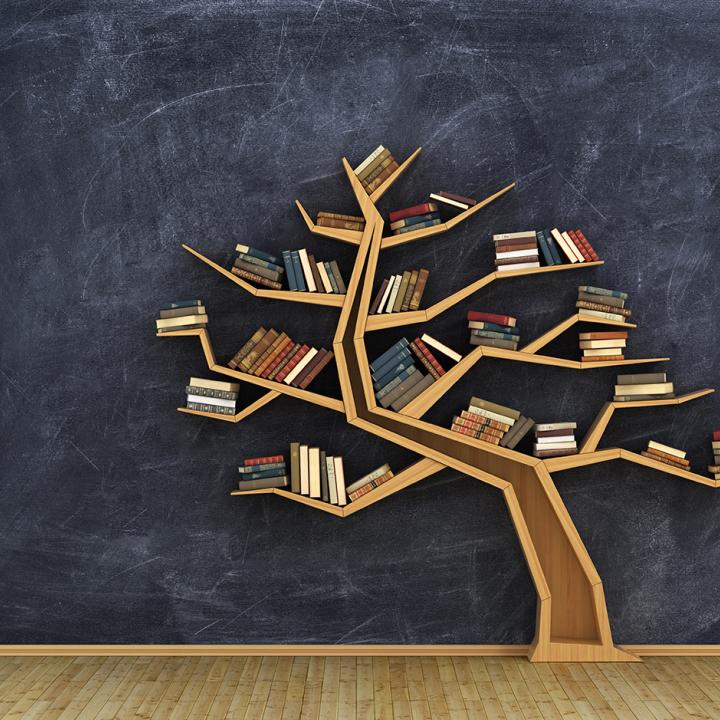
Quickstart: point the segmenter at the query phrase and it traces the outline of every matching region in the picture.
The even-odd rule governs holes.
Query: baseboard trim
[[[526,656],[530,648],[526,645],[357,645],[312,644],[289,645],[265,644],[260,645],[210,644],[142,644],[114,645],[102,644],[34,645],[0,645],[0,656],[489,656]],[[620,648],[632,654],[642,656],[720,656],[720,645],[621,645]]]

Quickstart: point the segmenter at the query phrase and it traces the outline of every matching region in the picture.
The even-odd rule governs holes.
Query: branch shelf
[[[316,225],[299,200],[295,200],[296,205],[307,226],[311,233],[318,235],[327,237],[354,245],[359,245],[362,237],[362,231],[355,231],[338,228],[334,228]]]

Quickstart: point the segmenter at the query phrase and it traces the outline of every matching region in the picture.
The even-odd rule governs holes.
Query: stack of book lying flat
[[[535,442],[533,446],[533,455],[540,458],[570,455],[579,453],[574,435],[574,431],[578,425],[574,422],[562,422],[558,423],[535,424]]]
[[[286,333],[260,327],[228,363],[229,367],[238,371],[304,389],[309,385],[334,356],[333,352],[323,348],[319,349],[293,341]]]
[[[628,297],[627,293],[590,286],[579,286],[576,304],[580,314],[620,322],[627,322],[632,313],[630,309],[624,307]]]
[[[240,491],[274,488],[283,488],[288,486],[288,479],[285,460],[283,455],[275,455],[245,459],[242,466],[238,468],[240,474],[239,487]]]
[[[156,320],[156,331],[161,334],[164,333],[199,328],[207,327],[208,317],[201,300],[181,300],[163,305],[160,310],[160,319]]]
[[[492,235],[495,248],[495,265],[498,272],[540,267],[538,241],[535,230],[500,234]]]
[[[561,231],[555,229],[539,231],[538,238],[540,248],[547,265],[554,265],[565,264],[568,260],[571,264],[595,261],[599,261],[599,257],[582,232],[578,230]]]
[[[365,218],[362,216],[356,216],[322,211],[317,213],[316,225],[323,227],[328,227],[332,228],[349,230],[362,232],[365,227]]]
[[[297,442],[292,442],[290,446],[290,491],[309,497],[319,499],[337,506],[344,506],[348,503],[346,492],[342,457],[329,455],[326,451]]]
[[[382,485],[393,477],[393,473],[388,464],[385,464],[380,467],[367,474],[347,487],[346,490],[349,501],[354,501],[376,488]]]
[[[708,466],[708,470],[713,476],[715,480],[720,480],[720,430],[717,430],[712,433],[712,441],[711,443],[713,455],[713,464]]]
[[[191,377],[186,389],[187,398],[186,407],[192,410],[225,415],[234,415],[236,411],[236,403],[239,391],[239,384],[194,377]]]
[[[418,310],[428,279],[429,271],[425,269],[403,271],[405,272],[384,279],[369,309],[369,314],[377,314]]]
[[[614,361],[623,360],[628,335],[627,331],[601,331],[597,332],[589,332],[579,333],[579,346],[582,352],[581,362],[593,362]]]
[[[460,415],[454,416],[451,427],[452,431],[497,445],[513,449],[534,425],[534,421],[522,415],[520,411],[476,397],[471,397],[467,410],[461,411]]]
[[[477,204],[477,200],[445,191],[442,191],[430,194],[430,200],[434,200],[452,208],[450,209],[464,211]]]
[[[506,315],[476,311],[467,311],[468,327],[470,331],[470,344],[475,346],[479,345],[497,347],[512,350],[516,350],[518,346],[520,337],[516,318]]]
[[[437,203],[424,203],[389,213],[390,229],[393,235],[397,235],[412,231],[434,226],[442,223],[438,209]]]
[[[624,374],[618,375],[613,400],[619,402],[630,401],[666,399],[675,397],[673,382],[667,382],[666,372],[658,373]]]
[[[239,253],[230,272],[243,279],[251,281],[256,284],[273,289],[281,289],[285,270],[279,264],[279,258],[247,245],[238,244],[235,249]]]
[[[288,250],[282,251],[282,257],[286,272],[289,289],[293,291],[345,294],[346,287],[336,261],[316,261],[313,255],[303,248],[299,250]]]
[[[690,463],[686,458],[686,452],[652,440],[648,442],[647,450],[641,452],[642,455],[660,462],[689,471],[690,469]]]
[[[388,149],[380,145],[353,170],[355,174],[368,194],[371,194],[382,185],[384,181],[392,175],[399,166]]]

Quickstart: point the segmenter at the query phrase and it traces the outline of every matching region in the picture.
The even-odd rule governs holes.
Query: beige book
[[[648,443],[648,447],[680,458],[685,460],[686,456],[686,452],[651,440]]]
[[[632,385],[615,385],[615,394],[620,396],[639,395],[665,394],[674,392],[674,387],[672,382],[667,383],[638,384]]]
[[[161,329],[188,325],[203,324],[208,322],[208,317],[205,313],[201,315],[185,315],[187,316],[156,320],[156,328]]]
[[[520,418],[521,414],[520,411],[473,396],[470,400],[471,405],[478,407],[510,417],[516,420]]]
[[[434,200],[454,206],[464,210],[468,209],[470,206],[447,197],[441,196],[434,193],[430,193],[430,199]]]
[[[379,145],[371,154],[356,167],[353,171],[356,175],[360,173],[374,161],[385,149],[383,145]]]
[[[421,340],[431,347],[445,355],[456,362],[458,362],[462,359],[462,355],[453,350],[439,341],[426,334],[422,334]]]
[[[320,457],[320,448],[310,447],[308,451],[309,481],[309,496],[312,498],[321,498],[321,480]]]
[[[573,430],[577,428],[577,422],[561,422],[559,423],[551,423],[535,424],[534,429],[536,431],[544,431],[564,429],[571,429]]]
[[[582,354],[586,357],[596,357],[611,356],[623,354],[622,348],[612,347],[610,348],[584,349]]]
[[[189,385],[195,387],[199,387],[230,392],[238,392],[240,388],[239,383],[233,383],[207,379],[194,377],[190,377]]]
[[[401,280],[396,298],[393,307],[393,312],[399,312],[406,294],[411,274],[410,271],[404,271],[402,275]]]
[[[600,317],[601,318],[611,320],[618,322],[627,322],[627,318],[622,315],[602,311],[598,311],[586,309],[580,309],[578,313],[581,317],[584,316]]]
[[[312,292],[316,292],[317,290],[316,284],[314,278],[309,261],[307,250],[304,248],[297,251],[300,260],[308,291]]]
[[[397,297],[399,291],[399,287],[402,279],[402,275],[396,275],[394,281],[392,290],[388,298],[387,305],[384,313],[391,313],[393,310],[395,301]]]
[[[318,352],[317,348],[311,348],[283,380],[284,383],[289,384],[298,376]]]
[[[303,495],[309,495],[309,449],[307,445],[300,445],[300,493]]]
[[[512,239],[530,238],[534,240],[536,239],[536,231],[532,230],[528,231],[524,231],[511,233],[497,234],[493,235],[493,241],[511,240]]]
[[[563,236],[557,228],[550,230],[553,237],[564,254],[571,263],[577,263],[577,257],[570,247],[568,247],[567,242]]]
[[[160,312],[160,319],[165,319],[177,317],[184,317],[190,314],[206,314],[206,308],[202,305],[190,307],[162,310]]]
[[[391,293],[394,287],[396,276],[392,275],[389,280],[381,301],[377,309],[376,314],[384,313],[384,309],[389,299]]]
[[[514,425],[516,421],[516,418],[511,417],[477,406],[471,404],[468,409],[468,412],[495,420],[510,426]]]
[[[570,237],[566,231],[562,233],[563,238],[571,249],[580,263],[585,262],[585,258],[584,257]]]
[[[530,258],[533,256],[538,256],[539,252],[537,248],[532,249],[496,252],[496,259],[500,260],[503,259],[515,258],[517,257]]]
[[[333,293],[333,288],[327,273],[327,271],[323,263],[319,262],[317,264],[319,274],[324,286],[325,292],[328,293]]]
[[[580,349],[616,348],[625,348],[627,344],[627,341],[623,339],[603,339],[599,340],[583,340],[579,341],[579,345]]]
[[[343,506],[347,505],[347,496],[345,488],[345,481],[342,457],[334,457],[334,465],[337,496],[337,503],[339,506]]]

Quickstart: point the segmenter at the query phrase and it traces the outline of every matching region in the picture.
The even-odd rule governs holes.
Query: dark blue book
[[[384,364],[403,348],[409,346],[409,341],[405,338],[403,338],[373,361],[369,366],[372,372]]]
[[[555,263],[554,259],[550,250],[543,232],[537,230],[536,235],[539,246],[544,259],[547,266],[553,266]]]
[[[553,258],[554,265],[564,264],[558,248],[557,247],[556,242],[548,230],[543,230],[542,233],[547,243]]]
[[[375,394],[377,400],[379,400],[393,390],[398,385],[405,380],[412,374],[417,371],[417,367],[413,365],[404,370],[386,385],[379,389]]]
[[[241,475],[245,475],[249,473],[256,472],[274,470],[282,469],[284,471],[286,467],[284,460],[283,462],[271,463],[265,463],[257,465],[247,466],[242,466],[238,467],[238,470]]]
[[[417,223],[417,224],[409,226],[403,227],[393,231],[395,235],[426,228],[441,224],[441,218],[435,218],[435,219]]]
[[[413,357],[410,357],[403,360],[391,369],[390,369],[388,373],[378,378],[373,384],[374,389],[378,390],[382,388],[394,379],[398,375],[411,366],[413,366],[415,361]]]
[[[375,381],[378,377],[385,375],[393,367],[406,358],[413,356],[409,348],[405,347],[399,351],[370,374]]]
[[[441,218],[439,212],[433,212],[422,215],[412,216],[404,219],[404,224],[396,229],[399,229],[413,225],[430,221]]]
[[[296,281],[291,255],[289,250],[284,250],[286,251],[282,251],[283,262],[286,270],[286,275],[288,282],[288,286],[290,290],[297,291],[298,289]]]
[[[484,330],[500,332],[505,333],[509,333],[514,335],[519,336],[519,329],[515,327],[511,327],[488,322],[482,321],[483,328],[471,328],[471,330]]]
[[[301,264],[298,251],[291,251],[291,256],[294,273],[298,291],[307,291],[307,288],[304,275]]]
[[[333,272],[332,267],[330,262],[322,262],[323,265],[326,271],[334,293],[339,294],[339,287],[336,279]]]
[[[513,342],[519,342],[519,335],[512,334],[504,332],[494,331],[488,330],[472,329],[471,334],[478,337],[492,338],[506,340]]]
[[[277,265],[280,261],[277,257],[259,250],[250,246],[242,244],[237,244],[235,249],[239,253],[244,253]]]
[[[242,474],[239,482],[241,483],[245,481],[271,477],[281,476],[285,474],[285,469],[271,469],[269,470],[259,471],[248,473]]]
[[[198,306],[202,305],[202,300],[181,300],[166,304],[160,307],[160,310],[168,310],[182,308],[189,308]]]

